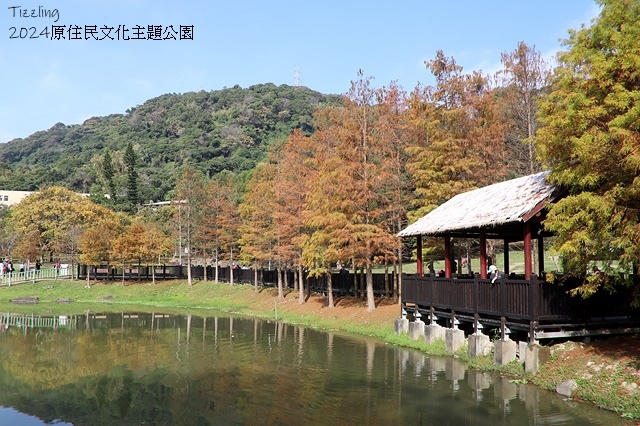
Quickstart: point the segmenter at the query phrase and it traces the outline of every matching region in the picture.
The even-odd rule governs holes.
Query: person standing
[[[502,278],[502,272],[498,270],[497,266],[495,265],[490,265],[489,270],[488,268],[489,278],[490,279],[492,284],[497,280]]]

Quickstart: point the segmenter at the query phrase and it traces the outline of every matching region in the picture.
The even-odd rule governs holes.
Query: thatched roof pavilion
[[[508,272],[508,242],[524,241],[525,250],[525,277],[529,276],[533,270],[531,262],[531,238],[538,238],[538,248],[542,253],[542,243],[545,233],[541,223],[546,214],[545,206],[559,198],[561,192],[558,187],[549,183],[546,178],[550,172],[547,171],[499,183],[457,195],[397,234],[401,237],[418,236],[418,273],[422,275],[421,236],[445,237],[445,275],[450,278],[452,259],[450,245],[450,238],[480,238],[481,276],[486,277],[486,238],[503,239],[505,243],[505,271]],[[540,272],[545,267],[541,263]],[[538,258],[543,262],[543,255]]]

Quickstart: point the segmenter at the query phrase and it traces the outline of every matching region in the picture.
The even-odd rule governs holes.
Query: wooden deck
[[[492,284],[490,280],[477,277],[465,278],[446,278],[412,275],[402,277],[402,303],[404,310],[415,315],[419,311],[423,318],[432,314],[439,318],[444,318],[473,324],[477,321],[482,326],[498,327],[504,324],[510,329],[529,332],[530,339],[537,339],[598,334],[635,333],[640,332],[640,310],[631,307],[631,288],[620,288],[614,295],[602,290],[587,299],[569,296],[568,292],[572,287],[570,283],[563,285],[549,283],[532,276],[530,280],[518,279],[502,279]]]

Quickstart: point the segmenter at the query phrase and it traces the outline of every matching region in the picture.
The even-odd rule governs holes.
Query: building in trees
[[[33,191],[18,191],[4,190],[0,190],[0,208],[9,208],[21,202],[25,198],[33,193]]]

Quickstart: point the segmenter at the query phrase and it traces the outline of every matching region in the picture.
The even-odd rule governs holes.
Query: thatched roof
[[[516,235],[522,235],[521,232],[515,232],[520,226],[516,228],[509,226],[523,223],[533,217],[543,209],[545,205],[557,198],[559,192],[556,186],[550,184],[546,179],[549,171],[539,173],[491,185],[486,187],[460,194],[454,197],[397,234],[402,237],[421,235],[434,236],[446,234],[471,234],[481,229],[490,232],[499,227]]]

